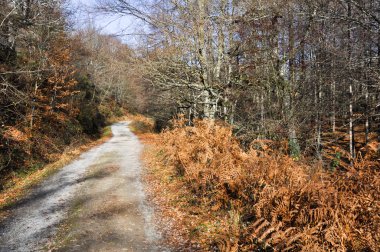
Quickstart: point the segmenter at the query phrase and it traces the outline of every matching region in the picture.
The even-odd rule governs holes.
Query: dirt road
[[[51,247],[51,242],[56,241],[57,232],[59,237],[59,242],[52,247],[59,251],[167,251],[158,245],[160,237],[152,222],[152,210],[146,203],[142,184],[140,180],[141,165],[139,159],[142,146],[137,138],[128,128],[126,123],[117,123],[112,126],[113,137],[107,142],[82,155],[78,160],[65,167],[38,187],[26,198],[17,204],[12,210],[12,215],[0,224],[0,251],[44,251]],[[68,227],[62,229],[62,222]]]

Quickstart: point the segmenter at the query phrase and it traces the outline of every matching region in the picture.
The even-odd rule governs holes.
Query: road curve
[[[69,217],[68,214],[72,204],[78,198],[82,199],[82,210],[80,215],[75,219],[78,223],[73,226],[72,235],[73,239],[69,239],[67,244],[59,251],[164,251],[157,244],[160,237],[151,221],[152,209],[146,205],[142,184],[140,180],[141,166],[139,158],[142,149],[142,145],[134,134],[129,130],[127,121],[112,125],[113,137],[105,143],[81,155],[79,159],[66,166],[32,190],[31,194],[11,208],[12,215],[0,224],[0,251],[45,251],[47,243],[54,239],[60,223]]]

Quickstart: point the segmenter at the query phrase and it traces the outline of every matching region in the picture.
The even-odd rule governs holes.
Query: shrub
[[[139,134],[150,133],[154,132],[154,122],[152,119],[145,117],[141,115],[129,115],[128,117],[131,121],[129,125],[130,128],[134,133]]]
[[[168,130],[161,135],[160,142],[164,149],[167,164],[171,167],[174,176],[183,180],[187,190],[188,206],[202,206],[204,218],[198,216],[194,220],[196,227],[205,226],[214,228],[194,229],[198,235],[195,239],[207,249],[215,249],[221,251],[251,251],[267,248],[271,250],[292,251],[310,250],[315,251],[376,251],[380,242],[380,218],[378,214],[380,210],[380,188],[379,163],[367,161],[358,161],[352,169],[346,172],[328,172],[319,167],[297,162],[290,157],[270,147],[277,146],[269,141],[255,142],[249,151],[244,151],[232,134],[231,128],[219,123],[205,120],[194,122],[194,127],[186,126],[184,118],[173,122],[173,130]],[[207,225],[196,221],[207,220]]]
[[[101,128],[105,126],[105,117],[101,114],[100,113],[96,107],[91,106],[92,104],[88,106],[83,105],[81,109],[79,114],[77,118],[80,123],[82,127],[84,132],[90,135],[99,135],[101,130]]]

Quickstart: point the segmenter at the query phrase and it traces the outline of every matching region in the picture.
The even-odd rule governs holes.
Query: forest
[[[116,36],[102,34],[91,22],[79,29],[74,28],[65,1],[35,0],[5,0],[0,3],[0,181],[5,181],[20,171],[40,168],[58,157],[67,147],[96,139],[109,119],[126,113],[141,114],[152,119],[151,132],[141,136],[149,147],[146,164],[152,167],[147,176],[152,188],[151,197],[176,224],[164,234],[170,245],[182,247],[183,251],[196,248],[202,251],[378,251],[380,243],[380,2],[376,0],[154,0],[97,0],[93,11],[107,15],[129,16],[144,24],[136,45],[129,45]],[[144,128],[149,122],[141,117],[135,127]],[[178,242],[175,236],[180,233],[185,241]],[[170,196],[161,196],[165,190]]]
[[[25,168],[39,168],[44,164],[52,161],[70,145],[77,145],[98,136],[107,119],[114,115],[122,114],[124,105],[127,101],[127,64],[131,53],[130,49],[119,41],[108,36],[101,35],[90,29],[73,33],[60,1],[2,1],[0,7],[0,63],[1,103],[0,120],[1,125],[0,160],[0,173],[3,178],[15,171]]]
[[[379,54],[379,3],[374,1],[270,1],[266,4],[261,1],[226,1],[169,1],[154,3],[147,14],[145,5],[135,6],[125,1],[100,1],[100,10],[109,13],[120,13],[134,15],[147,21],[152,26],[144,44],[143,52],[139,52],[142,83],[151,94],[162,98],[148,101],[145,110],[164,123],[177,114],[183,114],[191,121],[195,118],[205,118],[221,120],[233,125],[236,134],[246,145],[255,139],[288,140],[291,154],[296,158],[301,155],[312,156],[322,159],[335,153],[334,147],[340,146],[341,158],[350,163],[361,149],[378,140],[379,88],[378,82]]]

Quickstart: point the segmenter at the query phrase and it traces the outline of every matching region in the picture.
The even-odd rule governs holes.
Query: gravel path
[[[11,216],[0,224],[0,251],[44,251],[46,244],[53,241],[61,223],[68,219],[70,220],[69,228],[61,238],[65,241],[57,250],[62,251],[166,251],[157,245],[160,237],[152,222],[152,209],[146,205],[143,190],[143,186],[140,180],[141,166],[139,158],[142,149],[142,145],[134,134],[128,128],[128,122],[117,123],[112,126],[113,137],[107,142],[81,155],[79,159],[64,168],[41,184],[27,197],[14,206]],[[73,211],[73,204],[75,204],[75,211]]]

